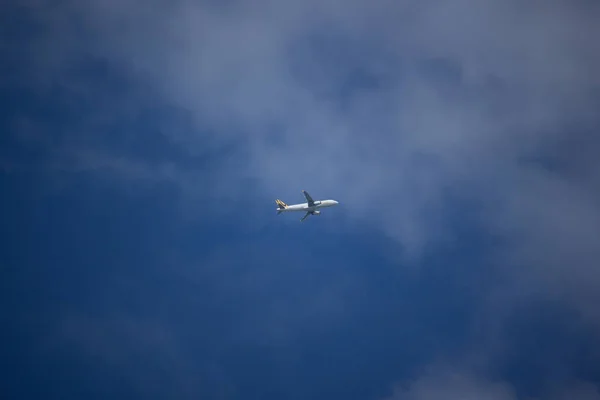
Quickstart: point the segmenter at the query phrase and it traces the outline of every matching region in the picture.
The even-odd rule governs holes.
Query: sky
[[[600,4],[587,0],[419,0],[252,0],[118,0],[11,0],[0,5],[0,243],[1,397],[9,399],[110,399],[600,400],[600,149],[600,55],[598,48]],[[340,204],[300,223],[300,214],[275,215],[276,197],[290,204],[303,202],[302,189],[317,199],[336,199]]]

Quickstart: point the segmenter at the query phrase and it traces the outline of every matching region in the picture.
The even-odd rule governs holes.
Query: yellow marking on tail
[[[282,201],[283,200],[277,199],[276,198],[276,203],[279,207],[280,208],[282,209],[287,208],[287,204]]]

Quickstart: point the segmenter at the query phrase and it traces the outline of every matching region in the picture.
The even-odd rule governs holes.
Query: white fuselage
[[[290,211],[296,211],[311,212],[319,210],[321,208],[331,207],[337,205],[339,201],[331,200],[322,200],[320,201],[315,201],[313,207],[309,207],[308,203],[304,203],[289,205],[285,208],[281,209],[277,209],[277,211],[285,212]]]

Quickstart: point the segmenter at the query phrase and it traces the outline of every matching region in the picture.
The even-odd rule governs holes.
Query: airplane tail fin
[[[280,199],[276,199],[275,201],[279,209],[279,210],[283,210],[283,209],[287,208],[287,204],[285,203],[281,200]],[[278,211],[278,215],[280,212],[282,211]]]

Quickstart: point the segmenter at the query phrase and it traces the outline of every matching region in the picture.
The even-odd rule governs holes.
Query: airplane
[[[308,202],[292,205],[288,205],[281,200],[277,198],[275,201],[278,207],[277,210],[277,216],[283,212],[294,211],[303,211],[307,213],[299,220],[302,222],[310,215],[320,215],[321,211],[318,210],[322,208],[334,206],[340,204],[335,200],[324,200],[314,201],[310,195],[305,190],[301,190]]]

